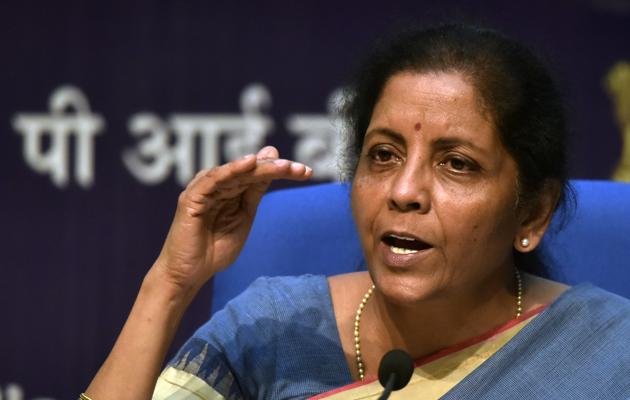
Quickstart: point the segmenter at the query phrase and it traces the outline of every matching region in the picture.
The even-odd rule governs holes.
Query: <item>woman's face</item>
[[[404,304],[483,289],[489,282],[505,281],[506,273],[513,267],[512,245],[519,227],[516,210],[517,196],[517,165],[502,145],[489,117],[483,113],[475,91],[461,73],[425,73],[403,72],[391,77],[374,109],[364,142],[352,188],[353,211],[371,275],[379,290],[393,302]]]

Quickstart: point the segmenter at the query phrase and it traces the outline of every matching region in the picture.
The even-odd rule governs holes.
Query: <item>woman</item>
[[[565,197],[565,124],[559,96],[549,76],[532,55],[520,45],[495,32],[450,25],[403,34],[377,49],[359,74],[346,109],[351,128],[348,163],[352,181],[352,207],[369,271],[331,277],[261,278],[195,334],[158,378],[163,358],[183,312],[199,288],[217,272],[233,263],[244,243],[261,197],[272,179],[306,180],[313,172],[305,165],[281,159],[274,147],[198,174],[179,197],[176,215],[160,255],[145,278],[132,311],[112,351],[85,394],[95,400],[149,398],[155,389],[155,398],[302,398],[318,395],[333,398],[368,398],[381,392],[379,384],[372,382],[382,356],[392,348],[402,348],[418,360],[416,374],[401,394],[404,398],[507,398],[616,398],[630,395],[630,348],[622,338],[630,333],[629,302],[586,285],[572,288],[518,270],[530,262],[523,257],[537,248],[555,210]]]

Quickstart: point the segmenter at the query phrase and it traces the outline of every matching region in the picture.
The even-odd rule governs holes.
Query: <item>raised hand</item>
[[[182,289],[197,289],[202,285],[215,273],[227,267],[236,259],[243,246],[251,227],[259,202],[273,179],[306,180],[312,175],[312,169],[302,164],[278,158],[278,152],[273,146],[264,148],[257,153],[215,168],[200,171],[180,195],[174,219],[162,250],[154,266],[163,278]]]

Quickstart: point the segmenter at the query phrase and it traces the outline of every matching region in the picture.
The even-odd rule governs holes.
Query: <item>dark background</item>
[[[376,37],[403,23],[426,23],[454,19],[492,26],[528,43],[544,55],[562,84],[571,118],[572,178],[608,179],[620,155],[621,136],[602,80],[616,62],[630,59],[630,2],[617,0],[508,2],[502,1],[298,1],[141,1],[39,1],[3,2],[0,6],[0,213],[0,395],[10,400],[9,391],[23,391],[25,399],[48,398],[71,399],[84,389],[107,354],[127,314],[143,276],[156,257],[169,224],[181,186],[171,177],[156,185],[144,185],[132,176],[121,161],[122,151],[136,144],[127,127],[130,116],[147,110],[165,118],[172,113],[240,113],[239,96],[245,85],[262,82],[271,92],[272,105],[267,113],[277,125],[266,143],[277,145],[285,156],[291,158],[295,139],[284,130],[287,116],[297,113],[326,114],[326,99],[333,89],[342,86],[359,59]],[[47,113],[50,94],[64,83],[76,86],[87,96],[92,111],[103,116],[106,127],[95,140],[94,184],[87,189],[72,181],[63,189],[54,185],[49,177],[31,170],[22,156],[22,138],[11,125],[16,114],[27,112]],[[176,340],[175,348],[209,315],[211,286],[202,292],[187,315]]]

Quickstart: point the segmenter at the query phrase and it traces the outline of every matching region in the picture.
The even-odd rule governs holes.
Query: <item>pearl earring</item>
[[[528,247],[530,243],[530,240],[527,238],[522,238],[520,242],[523,247]]]

